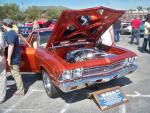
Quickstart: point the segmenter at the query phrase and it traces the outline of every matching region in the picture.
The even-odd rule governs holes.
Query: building
[[[144,9],[139,11],[140,10],[133,9],[129,9],[131,10],[127,10],[126,12],[122,17],[122,21],[125,22],[131,22],[131,21],[134,17],[138,17],[139,19],[144,20],[145,19],[147,14],[150,14],[150,11]]]

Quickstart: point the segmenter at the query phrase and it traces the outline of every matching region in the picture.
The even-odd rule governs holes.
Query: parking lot
[[[130,74],[125,77],[115,80],[111,81],[108,83],[103,83],[91,88],[87,88],[80,90],[64,94],[60,97],[58,98],[52,99],[47,96],[43,87],[42,81],[34,74],[22,74],[23,79],[25,87],[28,90],[25,96],[13,96],[13,92],[15,91],[15,86],[14,81],[9,75],[8,78],[8,85],[7,96],[6,101],[2,104],[0,104],[0,113],[103,113],[101,112],[108,113],[150,113],[150,76],[149,71],[150,67],[150,54],[146,53],[142,53],[137,49],[137,45],[131,45],[128,43],[130,39],[129,36],[122,36],[120,41],[117,45],[131,50],[138,54],[138,58],[137,60],[138,68],[135,72]],[[110,109],[105,111],[101,111],[98,106],[97,106],[93,100],[88,98],[88,94],[94,91],[98,91],[102,89],[114,87],[116,86],[120,86],[122,91],[124,92],[129,100],[130,101],[126,103]],[[141,38],[141,45],[143,41],[143,38]]]

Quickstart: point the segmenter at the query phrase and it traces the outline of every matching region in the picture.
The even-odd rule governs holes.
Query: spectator
[[[33,25],[33,30],[38,29],[39,28],[39,24],[38,24],[37,20],[34,20]]]
[[[17,91],[13,94],[18,95],[24,95],[24,89],[22,79],[20,73],[19,67],[20,57],[19,39],[15,31],[13,30],[12,29],[13,21],[10,19],[4,19],[3,22],[3,27],[6,31],[6,41],[8,45],[7,59],[8,65],[9,66],[10,66],[11,73],[15,80],[17,88]]]
[[[45,23],[48,21],[46,20],[44,15],[42,15],[40,19],[37,21],[39,25],[39,28],[45,28]]]
[[[16,24],[14,23],[13,23],[12,28],[17,34],[18,32],[18,28]]]
[[[144,39],[142,48],[142,52],[147,52],[147,48],[146,50],[147,47],[147,43],[149,43],[149,51],[148,51],[150,54],[150,14],[148,14],[146,20],[145,24],[144,25]]]
[[[120,18],[113,24],[114,34],[114,40],[115,42],[119,42],[120,38],[120,34],[121,22]]]
[[[136,38],[137,42],[136,44],[139,45],[140,32],[140,28],[141,24],[142,24],[140,20],[136,17],[137,18],[135,18],[131,21],[132,31],[132,35],[131,39],[130,44],[133,44],[134,39]]]
[[[101,37],[102,41],[102,44],[110,46],[114,45],[114,36],[113,27],[111,25],[104,33]]]
[[[0,31],[0,104],[5,100],[6,92],[7,84],[6,83],[7,79],[6,75],[6,71],[5,56],[4,57],[5,44],[3,38],[3,34],[1,28]]]

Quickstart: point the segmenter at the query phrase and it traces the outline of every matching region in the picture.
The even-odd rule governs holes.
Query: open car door
[[[24,44],[22,44],[20,45],[21,53],[20,70],[22,72],[38,72],[38,69],[36,65],[35,56],[36,48],[37,46],[38,34],[37,32],[33,32],[29,38],[28,41],[28,45],[25,41]]]

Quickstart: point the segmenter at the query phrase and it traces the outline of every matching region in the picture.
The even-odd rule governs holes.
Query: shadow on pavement
[[[143,48],[141,47],[139,47],[136,49],[142,53],[149,53],[150,54],[150,52],[147,50],[149,49],[143,50]]]
[[[131,81],[130,80],[130,79],[126,77],[122,77],[122,78],[115,79],[110,81],[111,82],[96,84],[94,85],[83,89],[70,92],[66,93],[65,93],[62,95],[61,96],[62,99],[66,101],[66,103],[72,103],[83,100],[89,98],[89,94],[96,91],[102,90],[107,88],[111,88],[117,86],[121,86],[119,87],[125,86],[133,82]]]
[[[143,53],[142,48],[143,47],[138,47],[137,50],[138,50],[142,53]]]
[[[25,92],[26,94],[28,90],[31,85],[38,80],[39,80],[39,77],[38,76],[40,75],[36,74],[22,74],[22,78],[25,90]],[[5,101],[6,101],[13,96],[13,95],[17,89],[16,86],[16,84],[14,83],[15,82],[13,77],[10,75],[7,77],[7,83],[8,83],[10,84],[7,84],[7,92]],[[9,82],[13,82],[13,83],[11,83]]]

